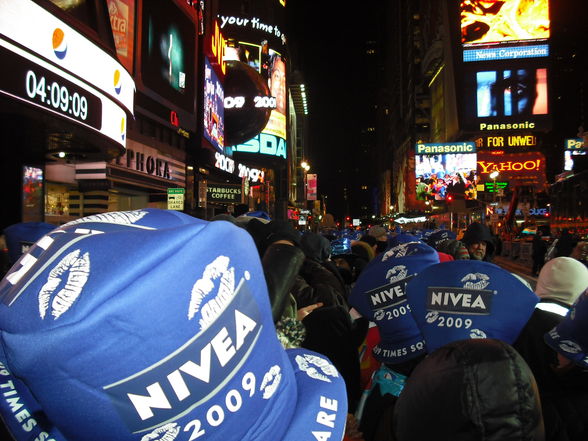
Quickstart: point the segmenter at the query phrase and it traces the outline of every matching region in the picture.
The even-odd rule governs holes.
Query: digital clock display
[[[102,103],[100,98],[83,88],[32,61],[13,52],[2,46],[0,50],[0,57],[8,67],[0,70],[0,90],[27,102],[49,110],[100,130],[102,125]]]

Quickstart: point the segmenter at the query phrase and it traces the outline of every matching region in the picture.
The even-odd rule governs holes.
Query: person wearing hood
[[[578,317],[577,311],[572,314],[575,302],[582,298],[588,287],[588,270],[583,264],[572,258],[561,256],[548,261],[540,271],[535,292],[541,300],[513,346],[521,354],[532,370],[537,381],[541,398],[545,423],[546,437],[547,441],[572,440],[588,440],[588,412],[581,413],[577,400],[585,409],[588,402],[587,375],[579,368],[572,368],[571,364],[561,358],[559,349],[545,343],[545,334],[557,329],[571,316]],[[582,353],[580,346],[574,340],[561,338],[564,347]],[[579,309],[586,309],[588,303]]]
[[[471,259],[476,260],[491,261],[494,255],[495,246],[493,237],[488,227],[478,222],[474,222],[469,225],[460,241],[465,245]]]
[[[301,247],[306,256],[299,275],[303,280],[293,288],[293,294],[297,300],[299,307],[309,304],[321,304],[311,314],[304,318],[303,323],[307,333],[301,344],[302,348],[311,349],[328,357],[338,369],[345,381],[350,412],[354,411],[361,394],[360,385],[360,370],[358,354],[358,348],[367,331],[368,321],[364,319],[352,320],[347,302],[347,294],[345,285],[336,268],[329,269],[331,248],[330,242],[322,235],[312,232],[305,232],[300,239]]]
[[[396,403],[392,425],[395,441],[453,441],[457,440],[478,441],[544,441],[544,430],[540,399],[532,372],[519,354],[507,343],[498,339],[466,339],[449,343],[432,352],[414,369]]]

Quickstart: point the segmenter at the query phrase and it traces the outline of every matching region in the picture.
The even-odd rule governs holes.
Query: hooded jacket
[[[543,421],[538,393],[534,378],[529,368],[520,355],[507,343],[494,339],[470,339],[453,342],[438,349],[425,358],[413,371],[399,397],[394,410],[393,429],[396,441],[544,441]]]
[[[486,254],[483,260],[490,261],[493,257],[495,249],[495,242],[493,237],[488,227],[478,222],[474,222],[469,225],[462,238],[461,242],[467,246],[474,243],[482,242],[486,242],[487,247],[486,250]]]

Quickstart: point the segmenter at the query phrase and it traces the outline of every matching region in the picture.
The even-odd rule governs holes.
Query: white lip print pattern
[[[479,329],[472,329],[470,332],[470,338],[474,339],[478,339],[478,338],[482,339],[487,337],[486,333],[483,331]]]
[[[273,365],[270,369],[264,376],[260,387],[260,391],[263,391],[263,398],[267,400],[273,396],[279,385],[281,381],[282,376],[281,369],[278,365]]]
[[[389,279],[389,283],[393,283],[404,279],[407,277],[408,271],[405,265],[397,265],[387,271],[386,278]]]
[[[80,257],[80,249],[70,252],[50,271],[47,281],[41,289],[38,296],[40,317],[44,319],[49,308],[49,303],[53,294],[63,282],[64,275],[67,274],[67,280],[64,287],[56,294],[51,303],[51,315],[56,319],[69,310],[81,293],[90,275],[90,257],[88,251]]]
[[[310,378],[330,383],[331,381],[330,377],[336,378],[339,376],[337,371],[333,365],[323,358],[308,354],[304,354],[304,356],[298,354],[295,358],[296,361],[300,370],[304,371]]]
[[[559,343],[559,347],[564,351],[571,354],[578,354],[582,352],[582,348],[575,342],[570,340],[563,340]]]
[[[135,210],[137,211],[115,212],[105,213],[93,215],[66,223],[63,227],[79,224],[92,222],[95,223],[107,223],[119,225],[133,225],[147,215],[148,211]],[[145,227],[145,228],[152,229],[152,228]]]
[[[218,256],[213,262],[206,266],[202,276],[193,286],[191,293],[191,298],[187,317],[191,320],[199,312],[202,314],[199,323],[202,329],[206,327],[211,323],[220,315],[233,296],[235,291],[235,282],[234,267],[229,267],[230,261],[229,257],[223,256]],[[217,293],[212,297],[208,299],[215,286],[215,280],[219,280],[219,285]]]
[[[145,435],[141,439],[141,441],[172,441],[176,439],[179,433],[180,429],[177,423],[169,423],[156,429],[150,433]]]
[[[425,315],[425,319],[427,323],[434,323],[439,317],[439,313],[436,311],[430,311]]]
[[[460,280],[464,283],[463,287],[469,289],[482,290],[486,288],[489,284],[490,277],[485,274],[479,273],[470,273]]]
[[[409,242],[400,244],[392,248],[384,253],[382,259],[382,263],[390,258],[397,258],[404,257],[407,253],[409,245],[420,243],[418,242]]]

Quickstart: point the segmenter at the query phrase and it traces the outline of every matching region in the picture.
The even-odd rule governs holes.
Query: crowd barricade
[[[520,245],[519,257],[518,260],[523,263],[528,263],[532,261],[532,243],[530,242],[521,242]]]
[[[504,257],[510,257],[512,249],[512,242],[510,241],[504,241],[502,244],[502,249],[501,256]]]

